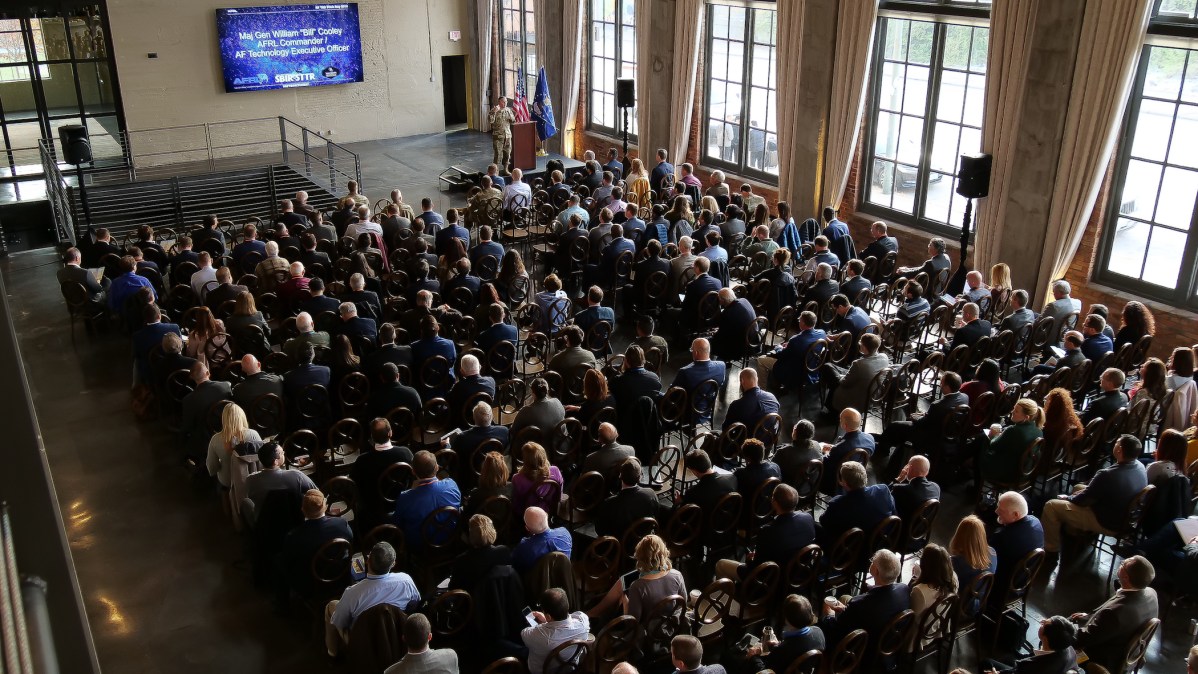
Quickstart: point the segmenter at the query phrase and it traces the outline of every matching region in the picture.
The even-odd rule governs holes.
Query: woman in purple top
[[[538,506],[550,513],[556,512],[557,501],[550,503],[543,502],[535,490],[537,485],[548,479],[558,483],[560,501],[560,488],[563,483],[563,478],[558,467],[550,465],[545,447],[535,442],[527,442],[522,448],[523,467],[512,478],[512,501],[516,518],[522,517],[526,507]]]

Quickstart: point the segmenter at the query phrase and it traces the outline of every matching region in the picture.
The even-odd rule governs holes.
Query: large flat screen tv
[[[363,82],[362,54],[357,3],[336,3],[216,9],[217,25],[225,88],[226,92],[236,92]]]

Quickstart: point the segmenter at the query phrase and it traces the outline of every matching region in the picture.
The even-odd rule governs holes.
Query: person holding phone
[[[1065,616],[1054,616],[1041,620],[1039,631],[1040,646],[1031,657],[1023,658],[1015,662],[1012,667],[991,660],[989,666],[983,669],[984,674],[998,674],[1008,672],[1019,674],[1064,674],[1078,669],[1077,654],[1073,647],[1077,638],[1077,627]]]
[[[586,613],[590,618],[606,619],[618,605],[622,614],[631,615],[642,623],[650,618],[652,610],[662,599],[674,595],[687,596],[685,581],[681,573],[672,567],[668,548],[663,539],[656,535],[650,534],[642,539],[635,548],[636,570],[618,578],[601,601]]]

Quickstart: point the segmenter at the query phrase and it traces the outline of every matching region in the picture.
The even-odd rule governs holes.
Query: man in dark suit
[[[866,466],[854,461],[848,461],[841,464],[837,481],[844,493],[830,499],[826,509],[819,519],[819,544],[826,550],[835,544],[843,534],[854,528],[861,529],[868,538],[878,524],[886,518],[896,514],[894,500],[888,488],[882,484],[867,486]]]
[[[692,362],[679,369],[672,386],[682,388],[690,392],[705,381],[715,380],[721,390],[725,387],[727,367],[724,362],[711,360],[710,356],[711,346],[706,338],[696,338],[691,345]]]
[[[594,353],[582,347],[583,339],[582,330],[577,326],[565,326],[559,334],[564,346],[552,358],[548,364],[548,369],[561,375],[564,379],[569,377],[582,367],[593,367],[597,361]]]
[[[416,389],[403,383],[400,378],[398,367],[393,363],[387,362],[381,366],[378,379],[372,382],[372,389],[370,397],[370,412],[377,416],[384,416],[398,407],[404,407],[417,414],[422,406],[421,399]]]
[[[305,233],[300,238],[302,248],[299,262],[300,261],[308,268],[318,264],[323,266],[326,272],[332,271],[333,264],[327,253],[317,251],[317,239],[312,233]]]
[[[992,333],[992,325],[989,321],[979,318],[979,306],[971,302],[965,304],[962,309],[962,317],[965,323],[957,328],[949,345],[946,350],[950,351],[962,345],[971,347],[984,337],[990,337]]]
[[[132,335],[133,352],[139,381],[148,386],[152,385],[152,381],[149,362],[149,355],[154,346],[160,346],[165,335],[170,333],[181,335],[180,327],[173,323],[163,323],[161,313],[157,305],[151,304],[144,307],[142,314],[145,325]]]
[[[460,366],[460,377],[451,388],[447,400],[457,427],[463,427],[468,423],[464,415],[466,403],[474,396],[480,393],[486,393],[494,399],[496,392],[496,382],[492,377],[480,375],[481,366],[479,360],[473,355],[463,355]]]
[[[663,180],[668,176],[672,178],[675,173],[675,168],[668,160],[668,152],[664,149],[658,149],[656,155],[658,162],[656,166],[652,169],[650,177],[650,188],[656,192],[661,189]]]
[[[411,303],[415,303],[417,294],[422,290],[426,290],[433,293],[440,293],[441,287],[440,282],[434,277],[430,277],[430,263],[425,259],[417,259],[413,264],[410,284],[407,290],[407,298]]]
[[[422,399],[426,401],[434,397],[444,397],[453,383],[455,378],[454,367],[457,355],[455,344],[450,340],[440,336],[440,325],[433,316],[428,316],[423,319],[419,339],[411,343],[413,360],[422,367],[426,360],[438,356],[444,357],[449,363],[448,375],[444,381],[444,385],[433,387],[420,387]]]
[[[880,550],[873,554],[869,569],[875,585],[866,592],[854,597],[845,605],[838,604],[834,607],[825,606],[825,616],[820,625],[828,645],[837,644],[846,636],[857,629],[864,629],[870,638],[864,652],[870,657],[876,652],[879,640],[889,622],[898,614],[910,608],[910,590],[908,585],[897,582],[902,569],[898,554],[888,550]]]
[[[289,199],[285,199],[280,202],[280,215],[277,221],[288,227],[293,227],[296,225],[300,225],[306,228],[309,222],[307,216],[295,212],[295,208],[293,202]]]
[[[492,241],[493,231],[489,225],[482,225],[479,229],[479,243],[469,250],[469,258],[473,268],[477,269],[480,265],[480,261],[485,257],[489,256],[495,258],[497,270],[504,256],[505,252],[504,247],[500,244]]]
[[[192,237],[195,247],[206,250],[219,257],[226,252],[224,235],[218,228],[218,218],[214,213],[204,216],[201,226],[193,233]],[[210,244],[205,245],[210,240],[216,243]]]
[[[385,363],[392,363],[398,366],[403,365],[410,369],[413,365],[412,349],[407,345],[399,345],[395,343],[396,337],[396,328],[390,323],[383,323],[378,332],[379,347],[362,359],[362,370],[370,379],[372,384],[381,381],[382,370]]]
[[[635,418],[633,410],[638,400],[643,397],[652,398],[655,402],[661,396],[662,384],[658,375],[646,369],[644,353],[640,347],[632,345],[625,351],[624,370],[610,385],[611,394],[615,398],[617,407],[617,418],[630,421]]]
[[[784,571],[793,557],[806,546],[816,541],[816,527],[813,517],[805,512],[796,512],[798,501],[798,492],[790,485],[780,484],[774,490],[770,500],[774,518],[762,526],[758,534],[755,555],[744,564],[731,560],[720,560],[716,562],[715,569],[717,577],[731,578],[735,581],[742,580],[758,566],[766,562],[774,562]]]
[[[90,245],[88,267],[98,267],[103,266],[100,261],[107,255],[112,254],[118,257],[123,257],[125,253],[123,249],[112,242],[110,232],[105,228],[100,228],[95,230],[95,241]]]
[[[444,284],[442,292],[445,299],[452,300],[455,292],[460,288],[465,289],[469,295],[469,299],[465,303],[463,311],[473,311],[477,304],[482,282],[481,278],[473,273],[471,260],[465,258],[460,258],[455,265],[456,275]]]
[[[638,217],[639,213],[639,207],[634,203],[626,203],[623,209],[623,218],[621,223],[626,237],[634,241],[638,250],[643,249],[647,243],[647,223]],[[619,188],[613,191],[613,195],[619,192]]]
[[[340,322],[336,325],[336,334],[346,335],[351,338],[351,343],[354,338],[361,337],[369,340],[373,345],[377,340],[377,329],[375,321],[369,318],[359,317],[356,305],[347,301],[339,305]]]
[[[1081,349],[1084,338],[1080,332],[1073,330],[1066,332],[1062,345],[1065,353],[1053,362],[1047,362],[1036,365],[1032,370],[1032,375],[1049,374],[1061,368],[1068,368],[1072,369],[1080,367],[1085,363],[1086,358]]]
[[[623,227],[619,224],[611,224],[611,241],[602,248],[597,265],[586,267],[584,275],[584,279],[588,278],[600,285],[610,286],[615,282],[617,271],[617,261],[627,252],[630,262],[635,253],[635,244],[629,239],[624,237]]]
[[[472,411],[473,425],[450,439],[450,446],[460,456],[460,461],[469,460],[472,452],[485,441],[493,438],[499,440],[506,449],[509,442],[509,428],[499,425],[493,425],[493,412],[491,406],[483,402],[478,402]]]
[[[438,256],[445,255],[449,252],[452,244],[452,239],[461,239],[464,249],[469,247],[470,236],[468,231],[458,223],[457,209],[452,208],[447,211],[446,218],[446,225],[435,234],[435,252]]]
[[[586,241],[589,250],[588,232],[582,228],[582,218],[574,214],[567,221],[566,230],[559,239],[558,244],[553,255],[545,255],[544,259],[546,266],[546,275],[555,272],[563,275],[567,274],[573,270],[575,264],[572,259],[572,250],[578,245],[576,241],[580,239]]]
[[[889,252],[898,252],[899,246],[897,239],[888,235],[888,227],[884,222],[876,221],[871,226],[871,234],[875,239],[860,252],[859,258],[863,260],[873,256],[879,264]]]
[[[377,417],[369,424],[370,443],[369,448],[362,451],[357,459],[350,467],[349,476],[358,487],[359,497],[359,509],[356,513],[360,525],[372,527],[383,522],[388,514],[388,507],[379,488],[379,477],[392,465],[399,462],[411,464],[414,454],[406,447],[393,445],[391,425],[385,418]]]
[[[913,413],[911,421],[896,421],[888,423],[881,434],[874,434],[877,450],[884,454],[890,454],[887,476],[897,475],[900,469],[907,461],[907,455],[904,447],[909,442],[921,449],[934,442],[941,432],[946,418],[959,406],[964,405],[968,406],[968,397],[959,391],[962,385],[961,376],[954,372],[946,372],[941,375],[940,382],[941,398],[931,405],[925,414]]]
[[[336,299],[324,295],[325,285],[323,280],[318,277],[312,277],[309,282],[308,291],[312,298],[299,301],[297,305],[298,312],[305,312],[314,317],[319,316],[325,312],[338,313],[340,302]]]
[[[518,338],[518,332],[515,326],[504,322],[504,308],[499,305],[492,305],[488,310],[488,317],[490,321],[490,325],[479,333],[475,341],[477,347],[489,356],[492,348],[501,341],[506,341],[515,344]]]
[[[1086,424],[1097,418],[1108,419],[1120,409],[1128,405],[1127,395],[1121,390],[1126,378],[1125,372],[1117,368],[1109,368],[1100,375],[1099,383],[1101,391],[1089,404],[1081,416],[1082,422]]]
[[[89,303],[92,310],[103,310],[105,306],[105,289],[90,271],[81,267],[81,254],[78,248],[73,247],[68,249],[64,255],[64,267],[58,270],[57,277],[60,284],[75,283],[82,284],[88,293]],[[104,281],[109,282],[105,277]]]
[[[212,432],[208,425],[208,414],[213,404],[220,400],[232,400],[231,386],[229,382],[211,380],[209,370],[206,364],[198,362],[191,367],[191,378],[195,385],[194,390],[183,399],[180,425],[180,439],[186,455],[194,460],[201,460],[205,455]]]
[[[599,536],[621,537],[632,523],[646,517],[657,517],[659,506],[656,493],[646,487],[639,486],[642,476],[642,464],[636,457],[630,457],[622,461],[618,466],[621,488],[616,494],[608,497],[597,511],[595,522],[596,530]]]
[[[221,305],[230,300],[234,300],[243,292],[249,291],[247,287],[242,285],[233,285],[232,280],[232,273],[229,267],[220,267],[216,272],[217,287],[208,292],[204,299],[204,303],[209,309],[216,311]]]
[[[331,372],[329,367],[322,365],[314,365],[315,348],[310,344],[302,344],[297,351],[297,365],[285,374],[283,378],[283,388],[289,401],[297,401],[305,387],[312,385],[322,385],[327,391],[330,387]]]
[[[746,334],[749,327],[755,320],[756,314],[751,303],[746,298],[738,298],[730,288],[720,288],[718,296],[722,309],[717,322],[717,329],[711,340],[711,347],[717,358],[730,361],[740,358],[745,352],[747,348]]]
[[[154,389],[160,395],[165,395],[164,391],[167,379],[172,373],[181,370],[190,371],[198,360],[182,355],[183,342],[180,335],[169,332],[164,335],[161,343],[162,357],[150,363],[152,380]]]
[[[988,544],[995,550],[997,557],[997,565],[989,601],[990,607],[997,608],[1002,606],[1012,574],[1017,564],[1030,552],[1045,545],[1045,532],[1039,520],[1028,513],[1028,505],[1023,496],[1016,492],[1005,492],[998,497],[996,512],[999,528],[988,535]]]
[[[384,241],[389,243],[396,240],[401,232],[411,230],[411,220],[402,214],[400,207],[393,203],[386,206],[383,212],[383,218],[380,224],[382,231]]]
[[[743,423],[751,434],[758,422],[770,414],[778,412],[780,408],[777,398],[772,394],[759,388],[757,371],[752,368],[743,368],[739,374],[739,382],[742,393],[741,397],[729,405],[721,430],[725,430],[735,423]]]
[[[264,257],[266,256],[266,250],[265,243],[258,239],[258,234],[256,226],[252,224],[246,224],[243,229],[244,240],[233,248],[231,256],[236,263],[240,266],[242,258],[254,251]]]
[[[872,289],[872,284],[869,279],[865,278],[862,274],[864,270],[864,263],[859,259],[851,259],[848,263],[844,283],[840,285],[838,292],[843,294],[855,303],[862,292]]]
[[[583,463],[582,469],[584,473],[594,471],[598,472],[603,475],[606,480],[611,480],[625,460],[636,457],[634,447],[618,443],[618,430],[612,423],[604,422],[599,425],[598,434],[599,446],[596,450],[587,455]]]
[[[869,315],[865,310],[852,304],[848,297],[841,293],[831,297],[830,304],[834,309],[836,316],[830,329],[833,334],[848,331],[851,335],[851,341],[857,342],[864,331],[871,323]]]
[[[1028,294],[1026,290],[1019,289],[1012,292],[1010,298],[1011,313],[1004,317],[999,327],[999,331],[1009,330],[1019,336],[1022,330],[1031,328],[1037,318],[1036,313],[1027,307],[1028,301]]]
[[[312,559],[321,546],[334,539],[341,538],[352,542],[354,537],[347,521],[341,518],[326,515],[327,506],[325,497],[317,488],[305,492],[302,502],[304,521],[287,534],[278,558],[285,584],[280,590],[284,597],[287,587],[304,597],[309,596],[315,588],[311,569]]]
[[[924,455],[914,455],[900,472],[895,482],[891,484],[890,488],[898,516],[902,519],[905,527],[909,527],[915,512],[929,500],[940,498],[941,492],[939,485],[929,480],[930,462]]]
[[[258,397],[268,394],[274,394],[282,399],[284,394],[283,378],[278,375],[263,371],[257,358],[251,354],[245,354],[241,360],[241,370],[246,377],[233,388],[233,401],[243,408],[248,416],[252,404]]]
[[[943,238],[935,237],[928,242],[928,251],[929,259],[917,267],[906,267],[897,269],[897,276],[908,278],[913,278],[922,272],[928,274],[930,287],[943,292],[943,288],[936,288],[936,281],[940,272],[951,268],[951,261],[946,253],[947,245]]]
[[[872,458],[875,448],[875,440],[871,435],[862,431],[862,414],[851,407],[842,410],[839,416],[839,422],[843,435],[835,444],[822,446],[828,451],[824,459],[823,481],[820,489],[826,494],[832,495],[836,494],[840,467],[856,449],[864,449]]]
[[[775,347],[772,352],[757,359],[758,368],[764,373],[769,387],[798,387],[817,383],[819,379],[819,371],[809,371],[807,367],[807,355],[812,345],[828,336],[823,330],[815,328],[817,317],[813,312],[805,311],[798,316],[799,332],[791,337],[784,346]]]
[[[168,262],[173,273],[177,266],[187,262],[198,265],[199,254],[193,250],[193,241],[191,237],[186,235],[178,237],[176,253],[168,258]]]
[[[600,164],[595,160],[590,160],[585,163],[585,174],[582,183],[592,194],[602,185],[603,176]]]
[[[648,252],[644,258],[634,264],[632,273],[631,284],[624,287],[624,316],[642,314],[645,309],[649,308],[646,304],[647,283],[652,275],[657,272],[663,272],[668,279],[670,272],[670,261],[661,258],[662,244],[654,238],[650,238],[644,245],[644,250]],[[666,293],[657,300],[663,303],[668,300],[668,282]]]
[[[1076,613],[1071,616],[1072,620],[1080,624],[1076,647],[1085,652],[1091,662],[1101,665],[1111,672],[1120,671],[1124,664],[1124,657],[1127,646],[1149,620],[1158,617],[1159,604],[1156,592],[1150,585],[1155,577],[1155,571],[1149,561],[1141,555],[1135,555],[1122,561],[1118,568],[1119,588],[1114,595],[1090,614]]]
[[[587,307],[574,315],[574,323],[582,332],[584,336],[589,333],[591,327],[604,320],[614,329],[615,325],[615,316],[614,311],[611,307],[603,306],[604,292],[599,286],[591,286],[587,293]],[[610,345],[606,351],[610,354]]]
[[[822,213],[823,220],[826,224],[822,232],[822,236],[826,237],[829,243],[829,250],[838,257],[839,261],[847,261],[857,257],[855,245],[847,224],[837,219],[835,208],[825,207]]]
[[[725,471],[717,472],[713,466],[711,459],[707,452],[701,449],[693,449],[688,451],[684,459],[685,468],[689,471],[694,482],[691,486],[680,498],[680,505],[694,504],[699,506],[706,515],[712,512],[720,500],[726,495],[736,491],[737,485],[735,476]]]
[[[693,264],[695,278],[686,285],[682,302],[682,313],[680,318],[683,326],[694,329],[700,322],[699,307],[701,300],[710,292],[717,292],[723,287],[719,279],[708,274],[712,262],[706,257],[695,257]]]
[[[1059,556],[1062,528],[1067,527],[1072,531],[1099,533],[1124,530],[1128,524],[1128,505],[1148,484],[1145,467],[1139,460],[1142,450],[1142,442],[1135,435],[1123,434],[1115,443],[1112,453],[1116,464],[1098,471],[1088,484],[1076,486],[1073,495],[1059,497],[1046,502],[1042,512],[1045,550],[1047,554],[1045,564],[1049,572],[1055,566]]]

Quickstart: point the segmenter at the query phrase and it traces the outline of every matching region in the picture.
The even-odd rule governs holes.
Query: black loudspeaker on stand
[[[956,192],[967,199],[960,237],[960,259],[958,267],[946,290],[947,294],[956,295],[962,292],[966,283],[966,276],[971,269],[968,260],[969,241],[971,234],[973,199],[985,198],[988,194],[992,163],[992,155],[983,154],[961,154]]]
[[[65,162],[75,165],[78,183],[84,214],[85,224],[91,226],[90,211],[86,190],[85,178],[82,165],[93,161],[93,157],[87,130],[83,125],[64,125],[59,128],[59,137],[63,152],[63,158]]]
[[[623,113],[623,161],[627,172],[628,154],[628,142],[629,112],[635,105],[636,98],[635,87],[635,80],[630,78],[619,78],[616,83],[617,104]]]

